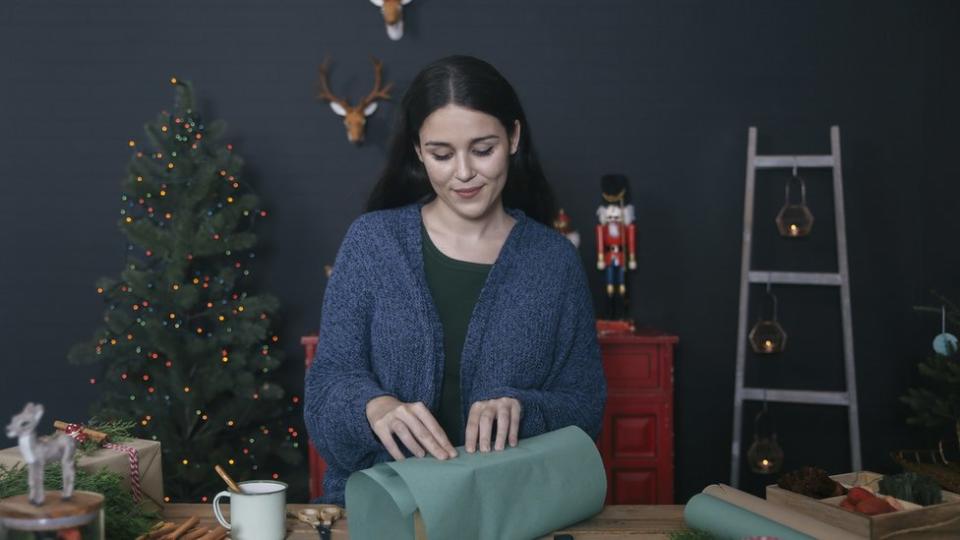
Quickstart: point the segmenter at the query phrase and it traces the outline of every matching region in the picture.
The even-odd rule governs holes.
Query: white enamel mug
[[[286,496],[287,484],[278,481],[266,480],[252,480],[238,483],[244,493],[236,493],[228,491],[219,492],[214,498],[213,503],[214,514],[221,525],[230,530],[230,537],[234,540],[283,540],[286,535]],[[230,523],[225,519],[220,509],[220,500],[225,497],[230,498]]]

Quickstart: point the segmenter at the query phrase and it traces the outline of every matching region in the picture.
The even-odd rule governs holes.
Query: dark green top
[[[464,444],[464,429],[461,409],[460,374],[461,356],[468,327],[474,308],[492,265],[475,263],[453,259],[443,254],[432,242],[425,228],[421,225],[424,265],[428,285],[442,325],[443,332],[445,361],[440,404],[437,419],[453,445],[458,446]]]

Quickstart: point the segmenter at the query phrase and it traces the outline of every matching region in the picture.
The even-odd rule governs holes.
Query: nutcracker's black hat
[[[619,203],[625,205],[630,203],[629,179],[624,175],[620,174],[607,174],[601,177],[601,185],[602,205],[615,204]]]

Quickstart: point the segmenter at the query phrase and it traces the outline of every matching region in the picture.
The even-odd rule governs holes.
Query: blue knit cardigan
[[[351,225],[341,245],[324,295],[316,356],[305,378],[305,421],[311,439],[327,463],[322,502],[343,504],[346,479],[353,472],[392,459],[374,434],[365,415],[366,402],[375,397],[389,394],[404,402],[424,402],[435,415],[439,407],[444,358],[442,326],[426,282],[421,246],[421,203],[363,214]],[[503,397],[515,398],[522,404],[521,439],[572,425],[578,426],[595,438],[600,430],[606,388],[596,335],[594,312],[586,276],[576,249],[566,238],[515,209],[506,210],[516,221],[489,273],[469,323],[461,361],[461,403],[464,422],[471,405],[477,401]]]

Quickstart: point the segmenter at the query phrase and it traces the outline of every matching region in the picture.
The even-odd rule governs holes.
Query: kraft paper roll
[[[835,540],[862,540],[862,538],[852,533],[820,521],[785,507],[770,503],[765,500],[723,484],[715,484],[704,488],[703,493],[707,494],[800,532],[815,538]]]

